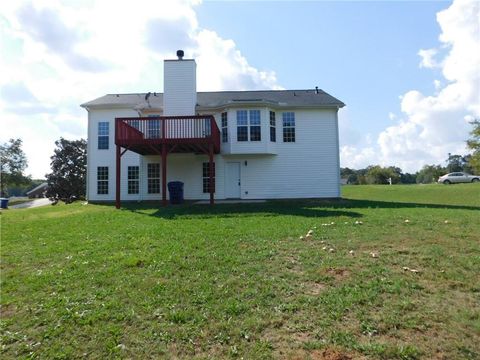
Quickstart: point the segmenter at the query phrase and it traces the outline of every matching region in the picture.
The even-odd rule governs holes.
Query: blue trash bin
[[[169,196],[170,204],[179,204],[183,203],[184,199],[183,189],[184,185],[184,183],[179,181],[173,181],[168,183]]]
[[[0,208],[5,209],[9,208],[8,207],[8,205],[9,199],[5,198],[0,198]]]

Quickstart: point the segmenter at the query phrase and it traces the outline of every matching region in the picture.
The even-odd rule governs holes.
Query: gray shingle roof
[[[217,108],[237,104],[269,104],[276,107],[342,107],[346,105],[343,102],[330,95],[322,90],[318,89],[318,93],[313,89],[311,90],[269,90],[247,91],[235,91],[197,92],[197,107],[199,110]],[[86,108],[105,107],[133,107],[138,109],[153,108],[162,108],[163,104],[163,93],[151,93],[148,99],[148,104],[145,99],[146,93],[140,93],[138,94],[109,94],[83,104],[81,106]]]

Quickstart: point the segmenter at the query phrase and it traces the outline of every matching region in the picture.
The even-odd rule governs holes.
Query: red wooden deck
[[[167,154],[172,153],[203,153],[209,155],[210,169],[210,183],[213,184],[213,154],[220,152],[220,132],[213,116],[208,114],[203,116],[147,117],[138,117],[116,118],[115,125],[116,165],[116,207],[120,208],[120,180],[121,156],[128,150],[143,155],[162,155],[162,196],[163,204],[167,205],[166,195]],[[214,188],[211,186],[210,197],[210,203],[214,204]]]

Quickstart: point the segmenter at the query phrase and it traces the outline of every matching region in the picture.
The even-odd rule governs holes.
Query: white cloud
[[[194,8],[201,2],[184,0],[160,2],[154,0],[77,2],[54,0],[44,2],[18,1],[2,2],[0,17],[0,66],[2,73],[0,80],[0,113],[1,123],[0,142],[5,142],[11,137],[21,137],[24,141],[24,149],[29,160],[27,172],[36,177],[42,177],[49,169],[50,157],[53,153],[54,143],[60,136],[73,139],[86,136],[86,112],[78,105],[106,93],[161,91],[163,84],[163,58],[174,57],[176,49],[183,48],[187,56],[196,57],[198,73],[197,85],[200,90],[279,88],[274,72],[259,70],[252,66],[240,52],[233,41],[221,38],[216,32],[200,27]]]
[[[375,164],[375,159],[377,155],[375,147],[364,147],[344,145],[340,147],[340,157],[342,166],[357,169],[363,168],[371,164]]]
[[[434,68],[440,66],[434,58],[437,55],[438,51],[437,49],[423,49],[419,50],[418,54],[421,58],[420,67],[430,68]]]
[[[443,163],[450,153],[464,154],[466,152],[465,143],[470,127],[467,120],[473,116],[480,116],[480,3],[472,1],[455,1],[449,8],[438,13],[437,19],[441,28],[440,46],[449,50],[439,64],[446,81],[443,87],[440,81],[434,82],[438,92],[434,95],[428,96],[416,90],[412,90],[403,95],[401,102],[401,108],[406,117],[395,125],[387,128],[379,135],[378,142],[381,152],[381,162],[395,164],[412,172],[427,163]],[[436,53],[436,49],[431,49],[428,56],[423,54],[423,65],[427,67],[433,67],[437,64],[429,56]]]
[[[236,47],[234,40],[225,40],[218,36],[214,31],[206,30],[201,30],[198,34],[196,38],[198,46],[192,55],[196,58],[198,66],[198,72],[199,90],[206,91],[227,89],[232,90],[259,89],[282,89],[278,84],[274,71],[260,71],[250,65],[247,60]]]
[[[377,148],[373,152],[368,148],[346,148],[341,150],[345,160],[343,166],[352,166],[357,163],[360,168],[372,164],[393,165],[401,167],[405,171],[416,171],[424,165],[444,163],[449,153],[463,154],[467,152],[465,141],[471,128],[468,122],[474,117],[480,117],[480,1],[456,1],[448,8],[436,14],[441,30],[438,49],[420,50],[419,54],[422,58],[421,67],[431,68],[440,67],[445,81],[435,80],[434,84],[436,91],[434,95],[425,95],[417,90],[410,90],[401,97],[401,108],[403,115],[398,116],[395,125],[388,127],[378,135]],[[444,57],[437,62],[433,57],[446,50]],[[352,156],[352,160],[346,156]]]

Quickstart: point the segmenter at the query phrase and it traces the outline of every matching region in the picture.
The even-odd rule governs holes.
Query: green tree
[[[403,184],[415,184],[416,182],[416,180],[417,174],[406,173],[402,173],[400,176],[400,182]]]
[[[450,154],[449,152],[447,161],[447,172],[456,172],[463,171],[467,172],[471,171],[470,167],[468,163],[471,156],[469,155],[464,156],[455,154]]]
[[[28,164],[26,156],[22,149],[22,139],[10,139],[9,142],[0,145],[0,196],[8,196],[8,188],[14,185],[21,185],[27,183],[31,179],[23,174]]]
[[[421,183],[425,184],[430,183],[437,181],[439,177],[443,175],[447,172],[446,168],[445,168],[440,165],[425,165],[417,174],[416,181],[417,183]]]
[[[347,167],[348,168],[341,168],[340,172],[342,178],[347,178],[347,183],[350,184],[358,184],[358,180],[357,171],[353,169],[351,169]]]
[[[47,196],[51,199],[56,201],[61,200],[67,203],[75,199],[84,198],[86,190],[86,172],[87,150],[87,142],[83,139],[71,141],[61,138],[55,142],[56,147],[54,154],[51,158],[51,166],[52,172],[46,175],[48,185]]]
[[[385,168],[378,165],[374,165],[376,166],[371,166],[367,167],[366,180],[368,184],[388,184],[390,178],[393,184],[397,184],[400,180],[400,176],[397,169],[401,172],[400,168],[388,167],[390,168]]]
[[[471,132],[470,131],[471,138],[467,140],[467,144],[468,148],[472,150],[473,152],[468,160],[468,163],[472,170],[476,174],[480,174],[480,119],[476,119],[471,122],[473,128]]]

